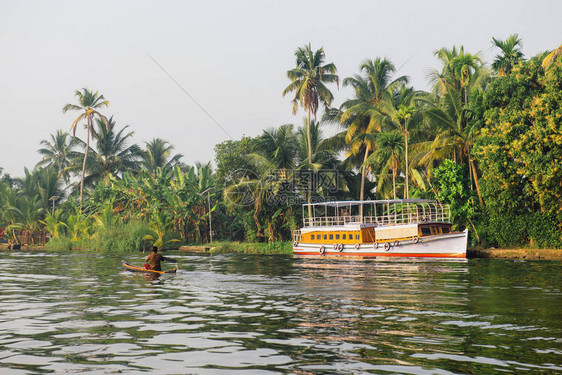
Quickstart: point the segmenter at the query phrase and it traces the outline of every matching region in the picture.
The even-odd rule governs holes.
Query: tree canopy
[[[295,51],[296,65],[286,73],[291,82],[282,95],[293,94],[293,113],[301,106],[307,111],[300,124],[264,125],[262,133],[216,144],[214,165],[200,161],[188,166],[169,141],[156,137],[139,145],[133,142],[134,124],[124,126],[99,111],[109,111],[109,103],[100,92],[83,89],[75,92],[76,104],[65,104],[63,111],[79,111],[68,132],[60,130],[41,142],[39,150],[42,160],[19,179],[0,173],[0,228],[11,242],[32,241],[48,232],[51,240],[63,248],[86,247],[141,249],[154,243],[158,246],[224,240],[273,242],[290,240],[293,231],[302,225],[302,203],[331,200],[395,199],[405,197],[435,199],[451,205],[455,228],[469,228],[471,246],[562,246],[562,55],[560,47],[525,60],[521,51],[522,42],[516,33],[505,40],[492,38],[493,45],[500,50],[489,68],[479,55],[460,46],[444,47],[434,52],[439,67],[430,73],[431,93],[414,89],[388,58],[374,57],[360,65],[357,72],[342,80],[353,92],[337,107],[328,85],[340,82],[334,63],[326,63],[323,47],[314,51],[309,43]],[[337,126],[337,131],[329,137],[324,130],[327,125]],[[76,129],[82,123],[87,131],[81,138]],[[319,120],[316,114],[322,104],[326,109]]]

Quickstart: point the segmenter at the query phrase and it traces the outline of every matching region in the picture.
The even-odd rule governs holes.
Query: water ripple
[[[11,374],[52,372],[101,374],[114,373],[278,374],[289,373],[326,374],[362,374],[366,373],[439,374],[526,372],[553,373],[562,372],[562,311],[560,262],[465,261],[373,260],[367,261],[256,256],[227,254],[214,256],[173,254],[181,263],[178,273],[157,278],[124,272],[117,257],[97,257],[92,254],[10,252],[6,258],[13,268],[0,270],[2,301],[0,305],[0,374]],[[143,263],[140,255],[129,257],[132,263]]]

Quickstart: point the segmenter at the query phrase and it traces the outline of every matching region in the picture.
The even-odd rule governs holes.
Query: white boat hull
[[[368,257],[424,257],[447,258],[466,258],[466,254],[468,234],[468,228],[461,232],[423,237],[418,240],[409,240],[398,242],[390,242],[375,244],[359,244],[353,245],[349,244],[343,245],[341,249],[334,248],[333,244],[303,243],[298,243],[293,246],[293,250],[295,255],[318,256]]]

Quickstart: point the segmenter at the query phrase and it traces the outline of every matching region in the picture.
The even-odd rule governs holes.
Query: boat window
[[[431,235],[431,229],[428,227],[421,227],[421,231],[422,235],[428,236]]]
[[[329,239],[332,240],[333,240],[333,234],[329,234]]]
[[[315,235],[313,233],[311,236],[311,240],[314,240],[315,239]]]
[[[342,235],[342,239],[345,240],[347,239],[347,237],[345,233]]]
[[[325,233],[323,236],[324,241],[325,240],[327,239],[327,235]]]
[[[359,240],[359,236],[360,238],[359,234],[356,234],[355,237],[356,240]]]
[[[450,233],[450,228],[446,227],[443,227],[442,229],[442,233]]]
[[[336,240],[339,240],[340,238],[340,234],[336,234],[335,236]]]

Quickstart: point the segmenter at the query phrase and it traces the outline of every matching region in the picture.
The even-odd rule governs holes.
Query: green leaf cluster
[[[482,189],[484,198],[491,212],[508,212],[512,214],[525,214],[539,210],[547,214],[553,214],[560,225],[562,221],[562,62],[554,63],[546,73],[541,66],[542,56],[536,56],[526,63],[515,66],[511,74],[496,78],[490,85],[485,94],[485,125],[478,140],[474,153],[478,159],[482,175]]]

